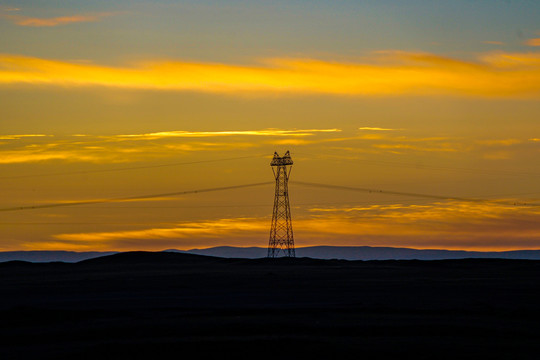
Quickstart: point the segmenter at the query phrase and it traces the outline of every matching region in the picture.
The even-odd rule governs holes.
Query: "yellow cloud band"
[[[161,61],[149,62],[129,67],[114,67],[11,55],[0,55],[0,85],[19,84],[66,86],[100,86],[137,89],[226,93],[242,95],[275,93],[282,94],[325,94],[359,96],[436,95],[453,95],[495,97],[540,97],[540,53],[493,53],[482,56],[478,62],[469,62],[441,57],[436,55],[395,52],[385,52],[364,61],[355,63],[333,62],[309,59],[270,59],[259,65],[237,65],[172,61]]]
[[[342,130],[333,128],[335,129],[317,129],[295,130],[268,129],[260,130],[225,131],[173,131],[157,132],[145,134],[135,134],[119,135],[115,138],[121,139],[123,138],[138,139],[145,139],[172,138],[178,137],[182,138],[214,137],[231,136],[309,136],[314,135],[314,133],[326,133],[339,132]]]

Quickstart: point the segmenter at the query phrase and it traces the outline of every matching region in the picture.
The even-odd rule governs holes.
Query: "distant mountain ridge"
[[[32,262],[53,262],[57,261],[66,262],[77,262],[88,259],[115,254],[119,252],[95,252],[97,251],[87,252],[61,251],[9,251],[7,252],[0,252],[0,262],[12,261],[16,260]]]
[[[540,250],[522,250],[495,252],[486,252],[455,250],[423,250],[407,248],[358,246],[313,246],[296,248],[296,257],[307,257],[317,259],[369,260],[432,260],[478,258],[521,259],[528,260],[540,260]],[[56,261],[67,262],[77,262],[85,260],[115,254],[119,252],[84,252],[62,251],[13,251],[9,252],[0,252],[0,262],[18,260],[32,262],[52,262]],[[212,248],[184,250],[168,249],[163,252],[177,252],[200,255],[230,258],[242,258],[251,259],[267,257],[267,249],[259,247],[239,247],[221,246]]]
[[[362,246],[351,246],[347,247],[339,246],[314,246],[306,247],[296,248],[296,257],[308,257],[320,259],[368,260],[437,260],[448,259],[481,258],[522,259],[540,260],[540,250],[519,250],[513,251],[491,252],[466,251],[462,250],[423,250],[408,248],[380,247]],[[258,247],[241,248],[235,247],[224,246],[204,249],[192,249],[184,252],[201,255],[225,257],[250,258],[258,258],[267,256],[267,249]],[[164,250],[167,251],[179,251],[177,250]]]

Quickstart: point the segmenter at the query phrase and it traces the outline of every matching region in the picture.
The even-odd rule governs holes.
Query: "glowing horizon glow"
[[[525,224],[518,214],[525,212],[528,219],[533,219],[540,214],[540,209],[536,207],[525,208],[509,204],[510,199],[498,199],[508,204],[495,202],[474,204],[457,201],[436,202],[420,205],[410,204],[371,205],[360,207],[312,207],[308,211],[320,215],[294,220],[295,232],[304,238],[297,246],[327,245],[329,237],[333,245],[348,246],[360,241],[365,245],[404,247],[402,241],[413,242],[415,248],[430,249],[442,248],[449,249],[463,249],[483,251],[505,251],[521,249],[526,241],[530,248],[540,248],[540,241],[530,239],[540,236],[540,226],[533,223]],[[76,233],[55,234],[56,241],[64,242],[71,247],[78,243],[83,250],[88,242],[104,249],[111,250],[122,245],[126,239],[153,240],[161,240],[168,244],[177,244],[179,250],[189,250],[193,240],[214,239],[215,246],[228,244],[222,238],[237,238],[236,242],[240,244],[244,241],[251,245],[266,246],[263,235],[268,231],[269,219],[249,218],[224,218],[213,220],[208,220],[178,224],[174,227],[104,232]],[[504,240],[510,234],[522,239],[517,245],[515,240]],[[492,245],[491,238],[499,238],[497,247]],[[186,245],[182,246],[178,239],[190,240]],[[153,247],[150,242],[149,248],[156,250],[163,249]],[[254,245],[254,238],[260,238]],[[336,215],[341,212],[347,216]]]

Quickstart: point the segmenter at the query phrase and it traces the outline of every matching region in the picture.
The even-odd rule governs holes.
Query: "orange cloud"
[[[540,234],[540,227],[537,222],[540,215],[539,207],[523,207],[497,203],[468,203],[455,201],[419,205],[415,204],[368,205],[352,207],[311,208],[318,221],[297,224],[295,233],[299,235],[306,231],[312,240],[328,237],[331,233],[337,241],[349,243],[359,242],[363,245],[391,246],[480,250],[507,250],[523,248],[540,248],[540,242],[536,240]]]
[[[101,13],[82,15],[75,15],[58,17],[50,18],[42,18],[30,17],[18,15],[0,15],[3,17],[10,20],[14,23],[21,26],[38,27],[51,27],[73,23],[88,22],[95,22],[100,20],[101,18],[113,15],[116,13],[106,12]]]
[[[56,235],[56,238],[61,240],[104,241],[127,238],[132,239],[172,238],[183,238],[196,236],[205,237],[213,237],[226,234],[229,235],[240,232],[247,231],[266,231],[268,223],[251,219],[239,218],[237,219],[222,219],[214,221],[199,222],[179,224],[172,228],[157,228],[138,230],[91,233],[67,234]]]
[[[309,209],[312,215],[296,218],[293,223],[297,246],[326,245],[358,245],[483,250],[507,250],[529,248],[540,248],[540,226],[538,221],[540,214],[538,207],[524,207],[498,203],[476,203],[449,201],[420,204],[409,204],[367,205],[348,207],[318,207]],[[172,247],[182,249],[223,245],[250,246],[266,246],[270,218],[226,218],[174,224],[168,227],[156,227],[100,232],[65,233],[54,235],[56,247],[63,248],[60,244],[82,249],[144,249],[159,250]]]
[[[237,65],[172,61],[157,61],[144,63],[129,67],[112,67],[10,55],[0,55],[0,85],[16,84],[66,86],[100,86],[136,89],[180,91],[191,91],[243,95],[268,94],[322,94],[356,96],[451,95],[483,97],[538,97],[540,93],[540,53],[492,53],[482,56],[477,63],[441,57],[433,54],[396,52],[382,52],[364,62],[356,63],[333,62],[309,59],[269,59],[258,65]]]
[[[533,39],[529,39],[525,42],[526,44],[526,45],[534,47],[540,46],[540,38],[531,38]]]

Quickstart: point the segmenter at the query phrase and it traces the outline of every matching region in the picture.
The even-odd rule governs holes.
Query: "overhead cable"
[[[236,189],[259,186],[273,184],[273,182],[263,182],[257,183],[223,187],[211,188],[165,193],[135,196],[117,198],[103,199],[88,200],[68,202],[61,202],[38,205],[13,207],[0,209],[0,211],[10,211],[27,210],[47,208],[61,207],[83,205],[117,202],[142,200],[162,197],[183,195],[199,193],[222,191]]]

